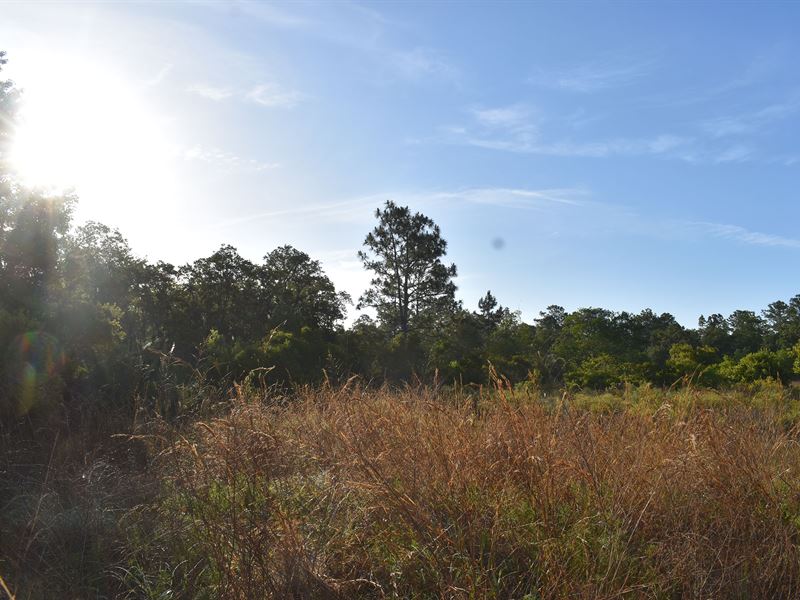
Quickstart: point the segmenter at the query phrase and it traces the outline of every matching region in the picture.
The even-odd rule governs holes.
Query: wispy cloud
[[[231,17],[244,17],[257,20],[263,24],[284,29],[303,29],[311,27],[317,23],[313,20],[295,11],[291,12],[273,3],[253,2],[229,2],[223,3],[210,0],[205,1],[201,0],[197,4],[214,11],[222,12]]]
[[[600,140],[549,139],[541,133],[545,119],[529,106],[516,104],[501,107],[472,109],[468,111],[473,120],[469,124],[441,127],[438,135],[427,139],[408,140],[412,143],[440,143],[472,146],[488,149],[519,153],[569,157],[606,157],[616,155],[671,155],[679,152],[692,143],[692,138],[670,134],[661,134],[648,138],[619,138]]]
[[[571,157],[591,157],[600,158],[618,155],[625,156],[658,155],[667,155],[678,150],[690,143],[692,139],[670,134],[663,134],[648,138],[619,138],[595,141],[578,141],[568,140],[536,144],[526,150],[527,152],[554,156]]]
[[[378,11],[355,2],[326,3],[322,2],[298,2],[281,4],[261,2],[238,2],[223,3],[210,1],[203,4],[209,8],[256,21],[265,26],[295,31],[320,40],[343,46],[366,50],[374,48],[375,41],[382,35],[384,29],[391,21]]]
[[[201,83],[191,85],[187,88],[188,92],[210,100],[218,102],[230,99],[235,99],[252,103],[269,108],[292,108],[302,101],[307,98],[306,94],[296,90],[286,88],[278,84],[269,82],[258,84],[248,89],[244,90],[228,87],[224,87]]]
[[[742,144],[737,144],[727,148],[719,153],[713,161],[717,163],[738,162],[745,162],[751,159],[756,153],[755,149],[749,146]]]
[[[758,132],[770,124],[796,115],[800,110],[800,94],[795,94],[784,102],[774,103],[757,110],[737,114],[718,117],[707,120],[701,124],[704,131],[714,137],[720,137],[753,134]]]
[[[419,45],[412,42],[403,44],[392,43],[398,31],[407,35],[410,23],[397,21],[375,7],[350,1],[334,3],[314,2],[298,2],[279,5],[255,2],[242,2],[234,4],[209,3],[205,4],[209,9],[227,12],[234,16],[242,16],[270,27],[295,31],[312,41],[330,44],[358,52],[381,75],[376,81],[459,84],[462,76],[461,71],[442,51],[425,44]]]
[[[286,89],[276,84],[269,83],[257,85],[245,94],[245,98],[249,101],[259,105],[271,108],[292,108],[307,97],[306,95],[296,90]]]
[[[469,117],[460,123],[440,127],[437,133],[427,138],[413,138],[406,141],[413,144],[429,143],[468,146],[512,153],[562,157],[605,158],[617,156],[638,157],[656,157],[683,161],[695,164],[725,164],[749,162],[759,160],[789,165],[797,161],[791,157],[771,155],[760,150],[757,145],[747,138],[732,144],[728,138],[735,135],[754,134],[771,123],[800,114],[800,94],[785,102],[775,103],[752,112],[700,122],[688,133],[657,133],[651,136],[588,139],[575,136],[577,130],[573,123],[576,113],[570,113],[564,118],[546,115],[532,106],[520,103],[490,107],[471,107],[464,110]],[[586,113],[578,113],[580,119],[590,119]]]
[[[429,201],[451,201],[492,206],[513,209],[540,209],[559,204],[577,206],[584,205],[588,191],[578,188],[558,188],[537,190],[520,188],[466,188],[461,190],[444,192],[431,192],[420,197]]]
[[[529,106],[522,104],[515,104],[506,106],[483,108],[473,108],[468,111],[473,121],[469,126],[449,129],[449,134],[456,139],[461,139],[470,145],[524,152],[535,145],[538,134],[538,124],[534,118],[534,110]]]
[[[688,225],[703,229],[707,233],[715,237],[733,240],[747,244],[771,247],[800,248],[800,239],[792,238],[749,230],[740,226],[735,225],[704,222],[693,222]]]
[[[651,65],[643,62],[621,63],[607,60],[605,61],[595,61],[557,71],[549,71],[539,70],[528,79],[529,83],[541,87],[563,90],[572,92],[585,93],[630,85],[636,80],[647,74]]]
[[[464,144],[481,148],[519,153],[549,156],[568,157],[601,158],[616,156],[669,155],[682,158],[679,148],[689,143],[692,139],[669,134],[658,135],[651,138],[618,138],[605,140],[583,141],[568,139],[552,141],[538,140],[530,140],[527,135],[518,135],[510,137],[481,137],[465,133],[458,136],[451,136],[446,140],[439,140],[448,143]]]
[[[376,197],[371,196],[367,198],[362,197],[343,201],[321,204],[313,204],[295,203],[289,207],[276,208],[229,219],[219,223],[220,227],[236,226],[244,223],[278,218],[293,217],[309,217],[313,215],[315,219],[323,221],[360,216],[371,217],[373,209],[383,201]]]
[[[186,90],[191,93],[213,101],[221,101],[233,97],[235,93],[232,89],[225,87],[220,87],[201,83],[190,85]]]
[[[533,111],[528,106],[517,104],[508,106],[494,108],[476,109],[472,109],[471,112],[479,124],[489,127],[513,130],[527,129],[532,129],[531,116]]]
[[[161,69],[151,78],[145,81],[144,84],[147,87],[152,87],[156,86],[166,79],[173,69],[174,65],[169,63],[163,65]]]
[[[265,162],[243,157],[215,148],[208,148],[200,146],[194,146],[183,151],[183,158],[188,161],[198,161],[210,164],[228,170],[241,170],[258,172],[271,170],[281,167],[280,163],[276,162]]]
[[[401,205],[409,205],[414,208],[443,203],[460,204],[487,205],[501,208],[527,210],[539,210],[561,206],[584,206],[589,193],[583,188],[553,188],[539,189],[488,187],[471,187],[453,190],[390,191],[360,196],[341,201],[322,204],[301,204],[269,210],[231,219],[220,224],[221,228],[259,220],[293,217],[312,218],[321,221],[369,221],[373,216],[374,209],[381,206],[385,201],[390,199]]]
[[[388,60],[395,70],[404,78],[411,81],[420,81],[424,79],[432,79],[444,82],[457,82],[460,76],[459,70],[438,52],[432,49],[418,47],[410,50],[393,52],[389,54]]]
[[[787,63],[792,58],[787,53],[787,48],[780,45],[765,51],[751,59],[748,63],[738,67],[738,72],[723,80],[709,83],[704,81],[703,85],[686,88],[677,88],[666,91],[660,89],[658,94],[645,99],[653,104],[673,107],[678,106],[685,106],[710,102],[718,103],[727,96],[740,95],[743,89],[762,85],[771,77],[778,73],[785,72]]]

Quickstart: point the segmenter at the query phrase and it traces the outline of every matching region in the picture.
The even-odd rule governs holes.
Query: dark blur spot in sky
[[[505,241],[503,238],[499,237],[495,237],[492,241],[491,243],[493,248],[497,250],[499,250],[503,249],[505,245]]]

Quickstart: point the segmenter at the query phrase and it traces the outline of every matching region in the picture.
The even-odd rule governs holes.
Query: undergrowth
[[[631,387],[614,394],[549,394],[503,386],[479,395],[433,387],[371,389],[353,381],[342,387],[301,388],[290,393],[238,387],[225,410],[174,425],[160,419],[138,424],[134,435],[115,437],[89,455],[76,440],[53,439],[45,471],[24,468],[9,455],[4,458],[0,574],[16,598],[70,597],[175,598],[668,598],[691,597],[759,598],[796,597],[800,589],[800,457],[796,419],[799,402],[792,390],[768,382],[734,392]],[[26,483],[13,489],[11,479]]]
[[[270,401],[240,390],[230,414],[198,422],[162,450],[156,464],[166,491],[138,524],[140,539],[155,541],[141,546],[133,561],[143,586],[131,581],[139,596],[322,598],[349,597],[382,598],[742,597],[789,597],[798,592],[798,527],[800,523],[800,459],[792,419],[797,403],[787,391],[769,384],[739,393],[631,388],[621,394],[542,397],[501,389],[479,399],[428,388],[393,391],[360,388],[301,390],[288,402]]]

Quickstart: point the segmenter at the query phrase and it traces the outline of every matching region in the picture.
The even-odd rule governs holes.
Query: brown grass
[[[641,409],[609,407],[606,398],[595,411],[583,400],[566,397],[549,405],[534,397],[506,392],[483,399],[478,412],[471,399],[426,388],[395,391],[351,388],[300,391],[291,401],[264,401],[241,392],[230,414],[195,424],[163,449],[156,466],[165,486],[159,502],[129,515],[132,554],[121,576],[134,597],[167,597],[261,598],[414,597],[447,598],[593,598],[648,597],[759,598],[796,597],[800,591],[800,454],[796,431],[781,423],[787,408],[731,401],[714,409],[702,408],[701,396],[686,392],[666,405],[664,393],[637,400]]]

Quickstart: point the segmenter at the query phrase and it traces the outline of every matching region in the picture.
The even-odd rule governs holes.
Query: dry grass
[[[800,454],[796,431],[784,423],[792,401],[782,395],[770,402],[688,392],[631,391],[617,400],[601,396],[547,401],[507,391],[482,400],[479,412],[471,399],[426,388],[395,391],[354,388],[307,390],[286,402],[240,393],[230,414],[195,424],[162,450],[156,466],[165,486],[160,501],[129,515],[130,547],[135,548],[121,576],[132,597],[283,598],[389,597],[472,598],[588,598],[649,597],[758,598],[796,597],[800,591]]]
[[[0,431],[0,580],[0,599],[101,598],[114,597],[121,587],[111,568],[116,562],[124,559],[120,519],[132,506],[152,499],[158,490],[154,481],[146,481],[142,468],[146,460],[146,448],[124,439],[106,439],[102,442],[89,436],[56,429],[23,427],[23,431]]]

